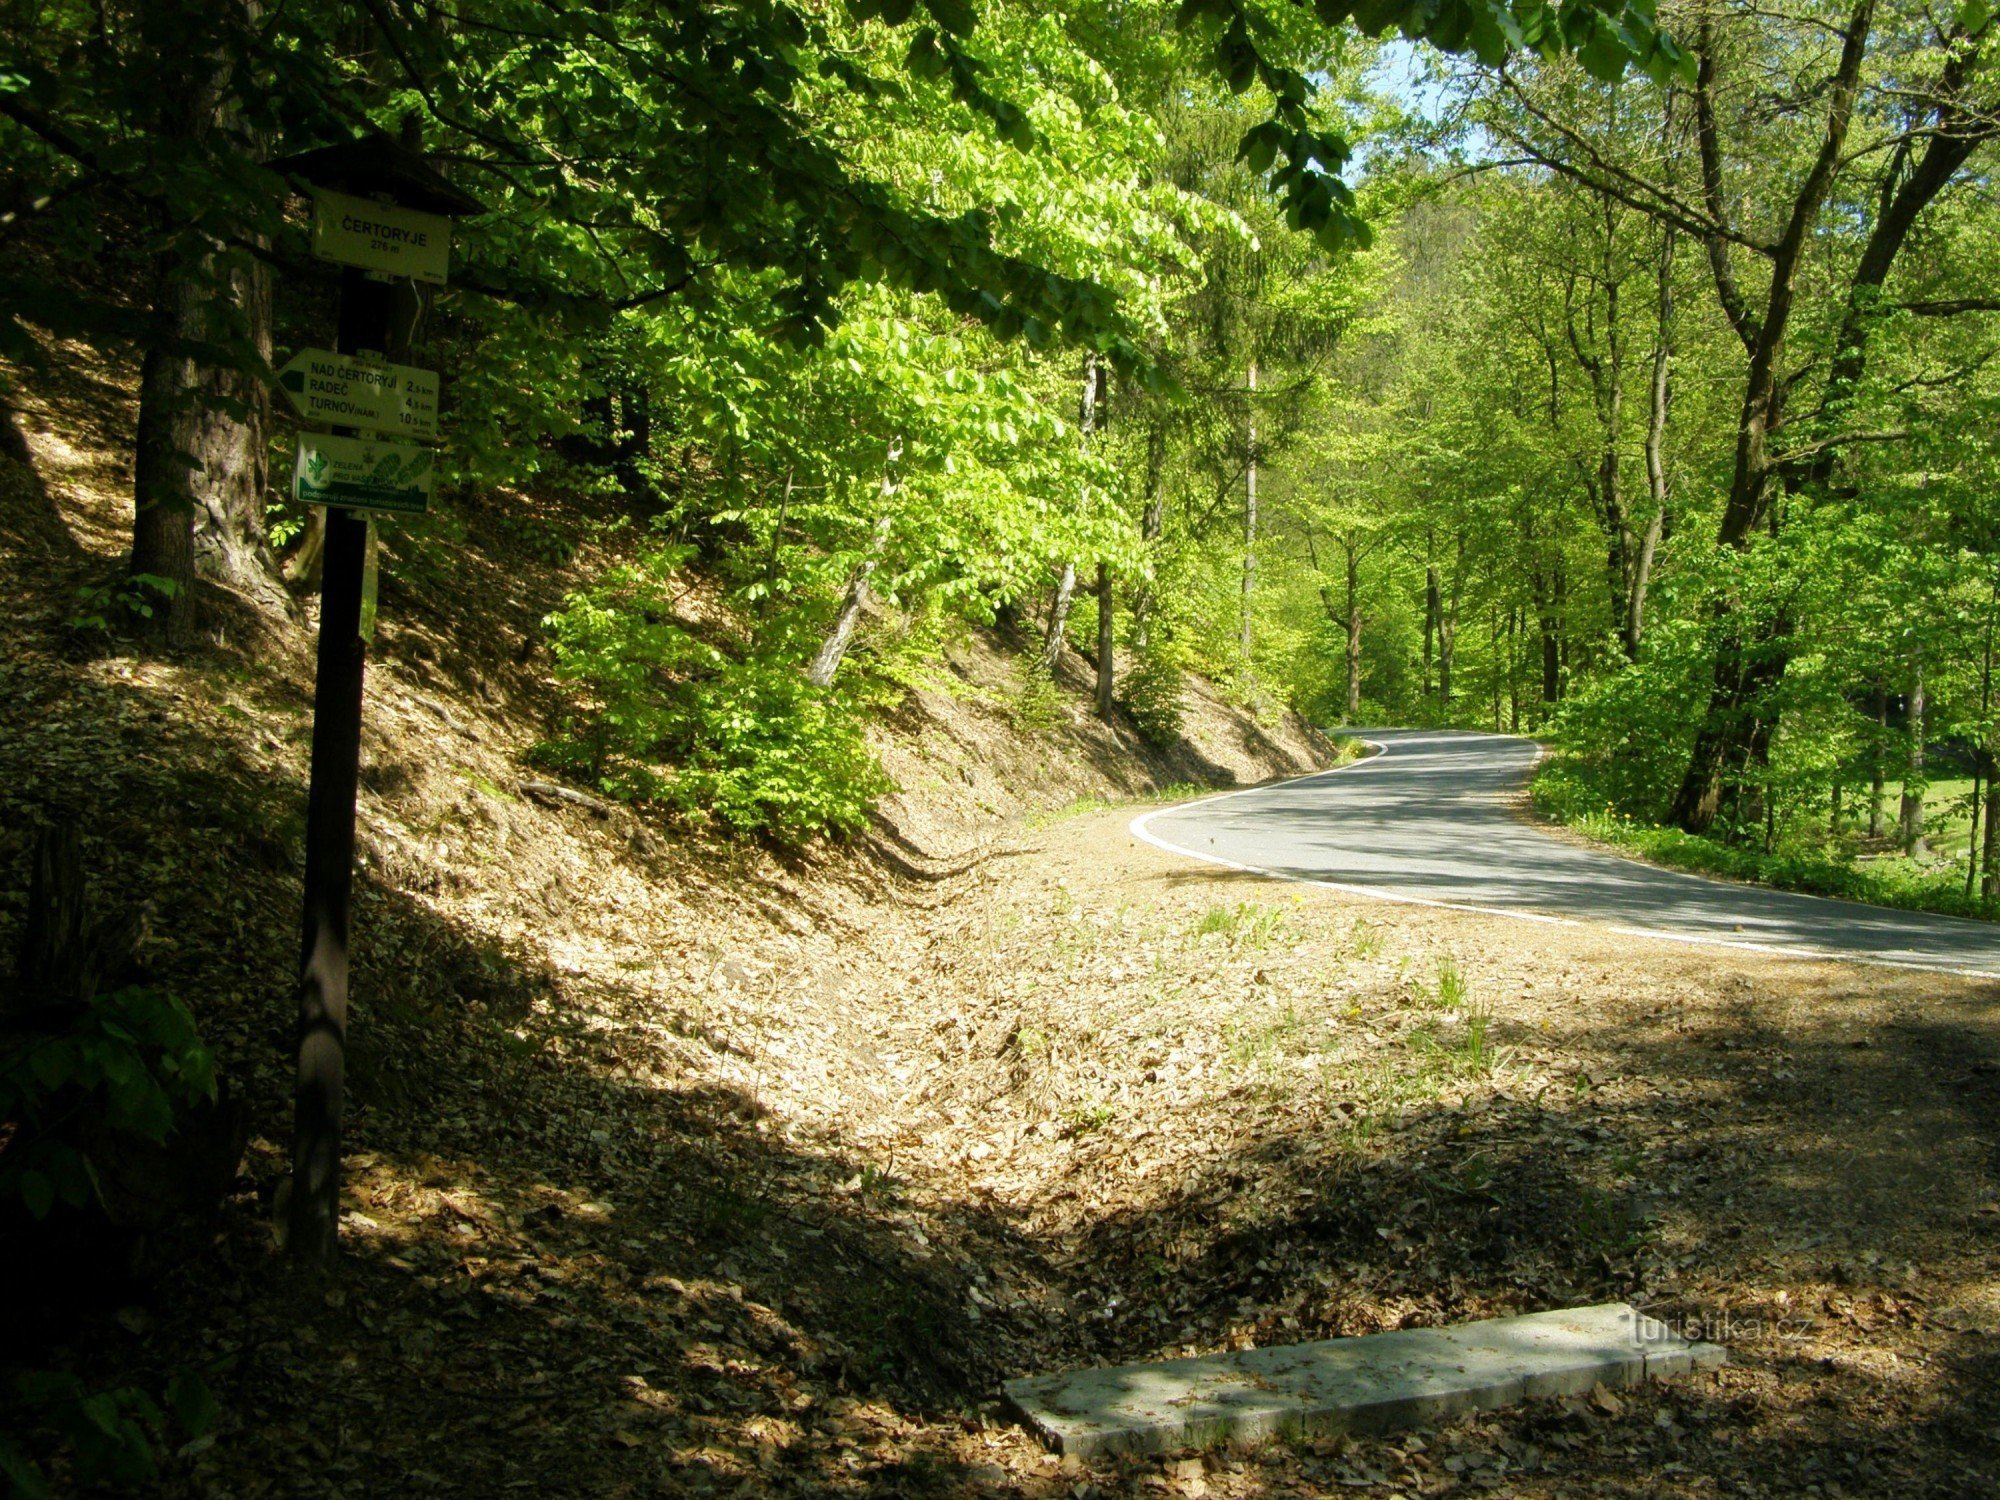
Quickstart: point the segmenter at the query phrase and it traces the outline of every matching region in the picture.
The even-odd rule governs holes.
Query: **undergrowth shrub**
[[[547,617],[560,679],[580,690],[583,701],[555,735],[530,751],[536,763],[587,779],[614,798],[658,803],[694,816],[715,819],[736,833],[768,833],[790,839],[854,828],[866,820],[870,804],[891,786],[867,745],[859,704],[831,690],[814,689],[787,648],[737,657],[693,635],[674,618],[677,590],[671,586],[691,549],[662,547],[608,573],[592,588],[569,595],[563,608]]]
[[[57,1209],[108,1208],[99,1174],[114,1165],[98,1156],[129,1138],[163,1146],[189,1109],[216,1103],[217,1087],[212,1061],[188,1009],[171,995],[137,986],[93,997],[75,1008],[30,1010],[20,1027],[0,1035],[0,1220],[12,1219],[11,1235],[35,1235]],[[164,1379],[163,1403],[132,1383],[93,1391],[68,1372],[17,1370],[4,1411],[15,1435],[31,1425],[45,1429],[64,1448],[69,1475],[78,1485],[141,1485],[157,1477],[159,1449],[177,1434],[187,1441],[201,1440],[215,1420],[215,1404],[200,1371],[180,1368]],[[0,1472],[13,1496],[44,1497],[58,1492],[41,1465],[5,1430],[0,1430]]]
[[[96,1163],[65,1127],[83,1116],[101,1120],[108,1130],[163,1144],[183,1108],[216,1100],[213,1064],[188,1010],[175,997],[142,987],[131,987],[90,999],[57,1031],[26,1029],[0,1039],[0,1204],[20,1203],[35,1220],[45,1219],[58,1202],[81,1208],[99,1194]]]
[[[1185,714],[1186,654],[1179,644],[1161,634],[1134,653],[1134,663],[1124,685],[1124,703],[1142,737],[1152,745],[1163,747],[1176,743],[1182,736]]]

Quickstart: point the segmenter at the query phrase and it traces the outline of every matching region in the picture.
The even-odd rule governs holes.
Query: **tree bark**
[[[1983,872],[1981,882],[1981,896],[1988,901],[1993,901],[2000,892],[2000,798],[1996,798],[1989,778],[1983,845]]]
[[[1115,669],[1114,656],[1114,597],[1112,575],[1108,564],[1100,562],[1097,569],[1096,596],[1098,610],[1096,680],[1096,710],[1099,717],[1108,723],[1114,718]]]
[[[1906,857],[1921,857],[1928,853],[1924,832],[1924,800],[1926,691],[1923,659],[1920,654],[1913,663],[1908,703],[1908,723],[1909,745],[1900,807],[1899,828],[1901,846]]]
[[[1718,546],[1746,551],[1767,521],[1773,465],[1769,445],[1789,386],[1779,373],[1790,319],[1795,308],[1800,265],[1841,163],[1872,24],[1875,0],[1858,0],[1842,35],[1842,55],[1825,94],[1825,122],[1817,155],[1791,202],[1783,232],[1771,250],[1769,283],[1761,316],[1751,310],[1735,277],[1732,243],[1722,231],[1729,223],[1714,94],[1715,68],[1712,22],[1705,14],[1697,29],[1696,129],[1706,208],[1717,229],[1706,237],[1718,299],[1750,358],[1739,412],[1732,481],[1717,533]],[[1781,633],[1760,622],[1749,631],[1726,623],[1713,667],[1710,700],[1672,809],[1673,820],[1689,832],[1705,833],[1725,806],[1723,778],[1731,767],[1766,755],[1771,732],[1763,690],[1781,681],[1789,658]],[[1725,623],[1738,607],[1725,598],[1716,606]]]
[[[851,573],[834,624],[807,670],[807,681],[817,688],[827,688],[833,683],[869,597],[869,582],[878,566],[892,528],[893,518],[889,505],[898,490],[893,468],[903,450],[900,438],[889,445],[881,489],[884,510],[874,524],[866,550]]]
[[[1422,661],[1422,695],[1428,700],[1432,689],[1435,640],[1441,617],[1441,593],[1438,572],[1434,562],[1427,562],[1425,584],[1425,604]]]
[[[1043,674],[1053,677],[1060,664],[1066,645],[1065,633],[1067,620],[1073,601],[1076,582],[1076,569],[1072,563],[1064,562],[1052,597],[1038,664]]]
[[[1651,513],[1635,553],[1622,634],[1628,659],[1637,660],[1642,648],[1647,597],[1653,566],[1666,521],[1670,494],[1663,450],[1669,412],[1673,301],[1672,276],[1676,231],[1669,225],[1663,232],[1658,274],[1658,324],[1652,366],[1647,431],[1644,447]]]
[[[1154,598],[1154,555],[1164,528],[1165,492],[1163,483],[1165,444],[1164,432],[1156,424],[1148,430],[1146,496],[1141,518],[1142,561],[1140,577],[1132,599],[1132,643],[1135,651],[1145,651],[1151,645],[1151,622]]]
[[[1240,648],[1243,673],[1247,681],[1253,676],[1253,597],[1256,575],[1256,547],[1258,527],[1258,470],[1257,431],[1254,400],[1257,389],[1257,365],[1253,360],[1248,367],[1248,389],[1251,399],[1247,424],[1247,459],[1244,525],[1244,546],[1241,593]]]
[[[1066,645],[1065,630],[1076,587],[1076,570],[1073,563],[1066,560],[1062,564],[1045,631],[1039,666],[1044,674],[1053,678],[1060,664]],[[1087,455],[1097,425],[1099,399],[1103,389],[1098,355],[1093,352],[1086,354],[1079,405],[1080,449]],[[1083,498],[1088,501],[1087,483]]]
[[[1359,605],[1359,546],[1351,534],[1343,542],[1345,557],[1345,574],[1346,694],[1345,719],[1350,725],[1358,718],[1360,704],[1362,639],[1362,623]]]
[[[1877,733],[1870,757],[1870,802],[1867,832],[1871,841],[1883,838],[1886,797],[1885,748],[1887,721],[1887,695],[1885,687],[1878,685],[1875,693]]]
[[[271,292],[268,268],[242,249],[227,248],[209,230],[162,221],[156,226],[167,241],[152,290],[153,337],[142,358],[134,470],[134,517],[130,574],[164,582],[166,597],[157,601],[154,624],[169,646],[186,645],[194,635],[196,575],[222,583],[268,608],[289,612],[291,606],[263,531],[267,465],[268,390],[260,372],[271,356]],[[149,42],[183,59],[159,102],[159,133],[178,150],[240,159],[256,155],[256,145],[236,105],[227,31],[253,23],[262,8],[253,0],[210,6],[153,0],[142,23]]]

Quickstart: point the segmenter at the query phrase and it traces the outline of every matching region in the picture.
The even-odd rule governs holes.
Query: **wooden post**
[[[350,917],[365,651],[360,629],[367,532],[365,519],[350,509],[328,506],[326,518],[307,821],[304,908],[297,993],[298,1045],[289,1244],[295,1258],[324,1268],[338,1250],[339,1182],[349,970]],[[337,348],[340,353],[387,350],[393,289],[350,266],[343,275]]]
[[[365,656],[362,616],[369,525],[357,510],[333,503],[326,506],[308,801],[302,928],[297,986],[297,1057],[292,1174],[287,1214],[289,1247],[295,1260],[326,1268],[337,1256],[345,1046],[349,991],[351,907]],[[480,211],[480,205],[432,170],[419,152],[414,120],[406,120],[402,143],[378,134],[275,161],[270,166],[325,191],[354,196],[358,202],[334,210],[324,250],[316,219],[315,250],[343,264],[336,352],[406,358],[421,321],[426,296],[417,282],[443,283],[449,217]],[[430,216],[432,240],[381,237],[368,201],[382,201],[413,216]],[[335,437],[361,437],[358,428],[333,428]],[[355,493],[355,504],[374,504],[373,499]]]

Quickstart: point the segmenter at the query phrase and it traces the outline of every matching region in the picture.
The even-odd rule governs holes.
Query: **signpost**
[[[320,349],[303,349],[279,369],[279,385],[298,414],[308,420],[431,441],[437,440],[439,379],[436,372],[409,366],[355,359]]]
[[[316,192],[312,249],[320,258],[433,285],[444,285],[447,275],[450,220],[444,216],[319,188]]]
[[[299,386],[281,383],[306,417],[319,416],[338,430],[300,437],[294,494],[325,507],[325,535],[308,804],[303,916],[297,993],[298,1051],[288,1245],[295,1258],[322,1268],[337,1254],[350,914],[364,663],[363,601],[368,525],[357,510],[421,511],[431,499],[433,455],[412,443],[363,436],[359,428],[405,436],[436,436],[437,381],[431,373],[381,361],[407,357],[426,310],[426,288],[446,282],[451,216],[479,212],[481,206],[438,174],[413,147],[378,134],[269,164],[309,184],[315,198],[314,252],[343,265],[336,355],[308,350],[285,366]]]

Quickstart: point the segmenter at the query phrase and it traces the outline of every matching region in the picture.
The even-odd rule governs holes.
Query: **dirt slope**
[[[398,539],[370,689],[346,1266],[332,1285],[301,1285],[273,1249],[269,1203],[281,1177],[307,678],[302,635],[240,618],[212,656],[148,663],[67,632],[75,587],[105,578],[118,544],[117,381],[23,401],[19,462],[0,462],[0,948],[12,942],[28,825],[54,808],[82,811],[99,903],[152,905],[147,967],[194,1006],[254,1104],[257,1134],[239,1189],[204,1241],[34,1355],[108,1383],[208,1360],[224,1413],[213,1444],[170,1461],[161,1492],[176,1495],[1441,1495],[1993,1495],[2000,1421],[1999,999],[1993,986],[1737,955],[1362,901],[1184,863],[1129,838],[1125,811],[1050,812],[1223,768],[1244,779],[1312,765],[1318,747],[1205,701],[1191,746],[1161,758],[1121,745],[1072,698],[1061,722],[1025,737],[1013,720],[1005,643],[975,635],[953,649],[951,680],[913,694],[882,742],[902,787],[869,848],[787,854],[693,840],[524,795],[518,758],[551,711],[533,627],[573,577],[530,561],[555,512],[521,496],[468,505],[453,544]],[[1019,1371],[1349,1333],[1621,1297],[1731,1346],[1732,1369],[1640,1394],[1528,1408],[1414,1437],[1064,1470],[1007,1422],[994,1391]]]

